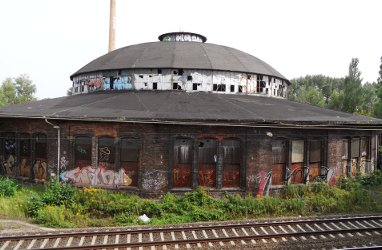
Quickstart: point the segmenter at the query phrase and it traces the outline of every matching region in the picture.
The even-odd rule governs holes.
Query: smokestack
[[[109,43],[108,52],[113,51],[115,48],[115,38],[116,20],[116,4],[115,0],[110,0],[110,11],[109,30]]]

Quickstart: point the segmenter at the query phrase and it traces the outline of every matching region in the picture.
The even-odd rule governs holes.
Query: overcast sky
[[[157,41],[158,35],[168,32],[183,31],[199,33],[207,37],[207,42],[236,48],[262,59],[289,79],[312,74],[321,74],[334,77],[346,76],[351,58],[357,57],[361,60],[359,65],[364,81],[372,82],[377,80],[382,50],[382,21],[381,17],[382,1],[378,0],[233,0],[191,0],[187,1],[175,0],[117,0],[117,24],[116,44],[117,48],[139,43]],[[71,86],[70,75],[92,60],[107,53],[108,44],[109,0],[0,0],[0,25],[1,29],[0,50],[0,79],[1,83],[6,77],[15,77],[24,73],[28,74],[36,85],[38,99],[51,98],[66,95],[66,90]]]

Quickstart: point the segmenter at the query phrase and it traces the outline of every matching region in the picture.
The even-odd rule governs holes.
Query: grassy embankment
[[[45,186],[35,186],[19,184],[14,180],[6,178],[0,178],[0,218],[30,220],[36,223],[52,227],[73,227],[130,225],[144,224],[137,218],[144,213],[153,220],[149,223],[153,225],[184,223],[203,221],[209,221],[243,219],[250,219],[262,217],[309,215],[346,213],[382,213],[382,172],[378,171],[369,176],[358,176],[353,179],[341,179],[337,187],[330,187],[325,183],[314,183],[306,185],[287,186],[277,196],[256,198],[251,196],[243,197],[236,195],[226,194],[220,199],[214,199],[206,191],[202,189],[187,193],[181,197],[168,193],[159,201],[154,201],[126,193],[105,191],[100,189],[90,188],[76,189],[67,184],[52,182]]]

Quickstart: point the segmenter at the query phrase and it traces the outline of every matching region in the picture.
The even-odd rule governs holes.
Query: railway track
[[[360,238],[364,239],[373,238],[382,238],[382,215],[374,215],[372,216],[342,217],[332,218],[302,219],[261,222],[246,222],[226,224],[196,225],[132,229],[100,231],[65,232],[44,234],[24,235],[0,236],[0,250],[11,249],[17,250],[22,249],[153,249],[193,249],[197,248],[204,249],[209,247],[218,248],[229,248],[236,247],[243,248],[256,245],[271,246],[287,242],[306,242],[313,245],[315,241],[328,242],[344,242],[343,247],[354,247],[354,243],[345,245],[353,239]]]

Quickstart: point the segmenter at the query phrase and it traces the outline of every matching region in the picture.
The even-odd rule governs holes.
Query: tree
[[[343,111],[347,112],[352,113],[356,112],[360,107],[362,103],[362,97],[360,93],[361,93],[362,89],[362,84],[361,73],[358,68],[359,60],[358,58],[352,58],[351,62],[349,65],[349,71],[348,76],[345,77],[344,85],[345,85],[344,91],[343,108],[342,112]]]
[[[0,90],[0,106],[8,105],[25,103],[30,101],[37,100],[34,96],[36,90],[36,86],[32,82],[28,75],[23,74],[15,78],[6,78],[2,83]]]
[[[377,101],[374,107],[374,113],[373,113],[375,117],[382,118],[382,58],[381,56],[381,61],[379,73],[378,84],[376,93],[377,97]]]

